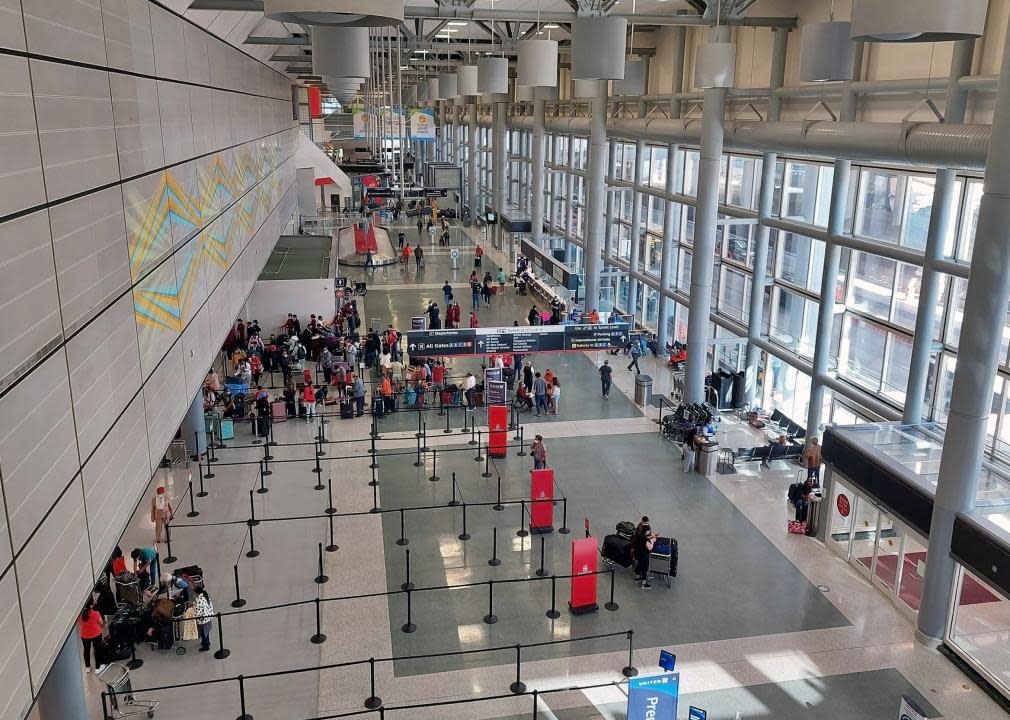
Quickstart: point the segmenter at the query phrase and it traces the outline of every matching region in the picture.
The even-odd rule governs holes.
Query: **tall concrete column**
[[[201,455],[206,452],[207,446],[206,427],[204,418],[203,393],[201,388],[193,399],[181,424],[181,432],[182,438],[185,442],[190,455]]]
[[[37,702],[39,720],[88,720],[89,716],[83,685],[81,653],[81,644],[76,630],[70,634],[56,658],[40,689]]]
[[[572,172],[573,166],[575,135],[567,135],[567,150],[565,162],[565,167],[567,168],[566,177],[565,195],[566,201],[566,214],[564,220],[564,229],[566,240],[566,256],[569,247],[573,244],[569,241],[574,235],[572,224],[575,176]]]
[[[745,369],[745,403],[749,406],[754,406],[757,387],[757,372],[762,350],[756,344],[763,331],[763,311],[765,290],[768,284],[766,271],[769,247],[770,227],[765,223],[773,217],[774,188],[777,153],[765,153],[762,157],[762,169],[757,206],[759,222],[755,229],[752,285],[749,301],[748,334]],[[788,29],[777,27],[774,31],[770,83],[773,92],[769,96],[768,119],[771,123],[780,119],[782,101],[773,91],[783,85],[788,41]]]
[[[613,267],[612,259],[616,253],[614,251],[614,244],[618,237],[615,220],[615,214],[617,210],[617,205],[621,200],[621,194],[609,189],[606,193],[606,209],[604,229],[604,245],[602,270],[608,273],[603,285],[612,289],[611,295],[613,299],[616,293],[613,270],[607,270],[608,265]],[[607,161],[607,178],[612,178],[616,173],[616,160],[617,142],[610,142]]]
[[[492,162],[494,203],[495,209],[499,216],[499,223],[495,228],[502,241],[501,249],[505,251],[504,244],[505,239],[501,223],[501,214],[505,211],[507,204],[507,176],[506,129],[508,104],[506,102],[496,101],[493,107],[493,135],[492,142],[493,158]]]
[[[597,87],[591,102],[590,111],[590,129],[588,166],[586,212],[586,229],[584,253],[585,286],[584,301],[586,308],[599,307],[600,276],[602,272],[603,262],[601,254],[603,237],[604,211],[603,196],[605,192],[606,156],[607,81],[597,81]]]
[[[917,633],[921,638],[942,639],[948,615],[956,564],[949,556],[955,514],[973,511],[992,400],[992,389],[999,360],[1001,336],[1006,314],[1006,300],[1010,292],[1010,157],[1005,153],[1010,141],[1010,43],[1005,43],[993,118],[983,191],[966,294],[956,370],[954,376],[947,424],[931,521],[922,602],[917,620]]]
[[[926,241],[909,369],[902,422],[912,424],[921,423],[924,398],[929,377],[929,367],[933,344],[935,307],[939,296],[942,277],[935,264],[943,258],[945,234],[956,212],[955,192],[957,187],[956,172],[948,169],[937,169],[932,206]],[[957,85],[960,78],[970,74],[974,47],[974,39],[955,42],[948,83],[944,122],[958,124],[964,122],[967,93]]]
[[[657,343],[662,353],[670,339],[668,327],[673,308],[673,300],[661,291],[670,287],[675,270],[675,249],[677,230],[680,220],[680,205],[668,199],[665,204],[660,283],[659,307],[657,325]],[[667,174],[665,188],[667,194],[675,193],[679,149],[678,145],[672,143],[667,146]]]
[[[828,235],[825,241],[816,332],[812,368],[811,387],[807,419],[806,432],[807,438],[819,436],[825,390],[824,380],[827,373],[831,350],[831,339],[836,308],[835,295],[841,252],[841,247],[831,238],[844,232],[847,207],[851,161],[846,159],[835,159],[827,229]],[[840,114],[840,120],[850,122],[856,119],[857,97],[851,88],[851,83],[843,90]],[[858,79],[861,75],[863,44],[858,42],[854,44],[853,65],[853,78]]]
[[[546,127],[546,101],[541,97],[535,97],[533,104],[532,161],[531,170],[532,178],[531,207],[532,243],[536,246],[543,248],[545,151]]]
[[[478,154],[477,135],[477,105],[475,100],[469,105],[468,127],[467,196],[472,218],[476,218],[480,211],[477,207],[478,189],[477,158]]]
[[[643,157],[646,151],[646,145],[643,139],[636,140],[635,149],[636,153],[633,173],[632,206],[630,233],[631,246],[629,260],[629,265],[632,271],[638,271],[640,259],[641,215],[641,194],[638,188],[642,182],[644,164]],[[638,290],[640,283],[629,272],[628,312],[638,315]],[[641,319],[644,324],[644,314]]]

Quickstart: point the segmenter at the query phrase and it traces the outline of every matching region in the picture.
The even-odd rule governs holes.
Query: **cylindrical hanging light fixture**
[[[427,102],[429,99],[429,85],[427,80],[421,80],[416,87],[416,102]]]
[[[457,78],[457,92],[459,96],[474,96],[478,94],[478,67],[475,65],[465,65],[459,67],[456,74]]]
[[[624,64],[624,78],[614,82],[614,95],[640,95],[645,94],[645,63],[639,58],[630,58]]]
[[[846,81],[852,79],[853,54],[853,45],[850,39],[850,22],[821,22],[804,24],[801,29],[801,56],[799,79],[803,82]]]
[[[853,0],[851,19],[851,39],[870,42],[940,42],[976,38],[982,36],[988,4],[987,0],[891,0],[885,3],[878,0]]]
[[[369,47],[368,28],[362,27],[315,26],[312,30],[312,65],[314,74],[341,77],[367,77],[370,71],[369,64]]]
[[[533,98],[537,100],[543,100],[553,102],[559,100],[559,89],[556,87],[536,87],[534,89]]]
[[[572,98],[592,98],[596,96],[598,80],[589,80],[573,79]]]
[[[428,101],[437,101],[443,99],[442,95],[440,93],[440,80],[436,76],[428,80]]]
[[[736,48],[735,44],[729,43],[712,42],[699,46],[696,52],[695,63],[695,86],[702,89],[711,88],[733,88],[735,80],[735,70]]]
[[[526,87],[556,87],[558,70],[558,41],[542,39],[521,40],[517,45],[518,58],[517,84]]]
[[[478,93],[483,94],[505,94],[509,93],[508,70],[508,60],[503,57],[483,57],[478,59],[478,73],[477,77]]]
[[[514,98],[516,102],[528,102],[534,100],[534,92],[535,88],[526,86],[523,86],[516,83],[514,87]]]
[[[439,98],[448,100],[456,98],[458,94],[457,89],[457,77],[456,73],[440,73],[438,77],[439,94]]]
[[[263,12],[267,18],[283,22],[312,25],[362,26],[361,27],[394,25],[403,23],[404,2],[396,0],[264,0]]]
[[[625,77],[625,66],[627,21],[625,17],[605,16],[577,16],[572,24],[572,77],[577,80],[614,79],[621,79]]]

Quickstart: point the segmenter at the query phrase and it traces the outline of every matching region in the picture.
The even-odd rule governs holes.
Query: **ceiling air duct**
[[[853,0],[851,18],[851,39],[869,42],[934,42],[953,41],[980,37],[983,32],[988,4],[986,0],[874,0]]]
[[[395,0],[264,0],[264,14],[267,18],[282,22],[311,25],[324,25],[374,27],[395,25],[403,23],[404,2]]]
[[[475,65],[465,65],[459,67],[457,73],[457,92],[458,96],[474,96],[478,94],[478,67]]]

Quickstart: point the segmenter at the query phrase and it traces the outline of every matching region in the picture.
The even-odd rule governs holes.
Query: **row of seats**
[[[748,448],[740,448],[732,452],[731,460],[732,464],[758,461],[768,463],[774,460],[798,459],[802,456],[803,446],[794,444],[788,445],[771,444],[763,446]]]
[[[787,436],[790,440],[802,440],[805,436],[805,429],[793,421],[778,409],[775,409],[772,413],[769,419],[770,424],[775,426],[781,429],[783,434]]]

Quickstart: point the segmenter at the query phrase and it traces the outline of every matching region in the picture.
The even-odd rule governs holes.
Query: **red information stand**
[[[491,457],[498,458],[502,458],[506,457],[506,453],[508,425],[507,408],[503,405],[493,405],[488,407],[488,424],[489,428],[488,451]]]
[[[530,532],[536,534],[544,534],[553,532],[554,496],[554,470],[548,469],[531,470],[531,492],[530,513],[531,519],[529,527]]]
[[[569,604],[570,611],[574,614],[579,614],[597,611],[597,572],[598,549],[597,542],[593,536],[572,540],[571,589]]]

